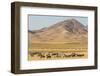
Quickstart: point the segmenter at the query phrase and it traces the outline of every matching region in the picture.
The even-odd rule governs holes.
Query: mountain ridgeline
[[[29,38],[29,42],[32,43],[40,43],[43,42],[41,43],[50,42],[63,42],[67,43],[72,42],[87,42],[88,29],[87,26],[85,26],[75,19],[70,19],[62,21],[50,26],[51,27],[46,27],[38,30],[28,31]]]

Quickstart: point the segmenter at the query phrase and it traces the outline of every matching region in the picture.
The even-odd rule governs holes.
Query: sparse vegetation
[[[88,50],[88,40],[87,42],[88,36],[88,29],[86,29],[86,27],[82,24],[76,20],[74,19],[69,19],[71,20],[67,20],[59,22],[49,27],[47,27],[43,29],[37,30],[32,30],[35,32],[29,32],[29,39],[28,56],[28,60],[39,60],[56,59],[69,59],[82,58],[86,58],[88,57],[88,53],[87,48]]]
[[[30,45],[29,46],[29,50],[28,48],[29,52],[29,56],[28,59],[31,60],[38,60],[53,59],[67,59],[65,58],[69,59],[72,58],[70,59],[74,58],[72,59],[79,58],[87,58],[87,43],[61,43],[57,44],[45,43],[34,43]],[[74,53],[75,55],[76,56],[73,55]],[[54,55],[55,54],[57,55]]]

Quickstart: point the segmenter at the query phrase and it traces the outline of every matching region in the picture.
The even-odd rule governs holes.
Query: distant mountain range
[[[39,30],[28,31],[29,38],[29,42],[33,43],[44,42],[44,43],[47,42],[83,42],[87,41],[87,38],[88,30],[87,26],[85,26],[81,23],[75,19],[70,19],[62,21],[50,26],[51,27],[46,27]]]

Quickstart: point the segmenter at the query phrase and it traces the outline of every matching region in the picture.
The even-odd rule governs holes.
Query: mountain
[[[87,41],[87,37],[88,31],[86,26],[85,26],[75,19],[70,19],[62,21],[50,26],[50,27],[43,28],[39,30],[30,31],[28,32],[29,34],[29,41],[33,43],[40,42],[76,42]]]

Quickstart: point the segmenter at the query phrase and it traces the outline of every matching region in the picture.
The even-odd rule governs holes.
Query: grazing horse
[[[51,58],[51,55],[49,54],[46,55],[47,58]]]
[[[76,53],[73,53],[71,54],[73,58],[74,57],[76,56]]]
[[[61,57],[59,53],[52,53],[53,56],[57,57]]]
[[[44,56],[43,53],[38,53],[38,56],[41,58],[45,58],[45,54]]]
[[[77,54],[78,57],[80,57],[84,56],[84,54]]]

